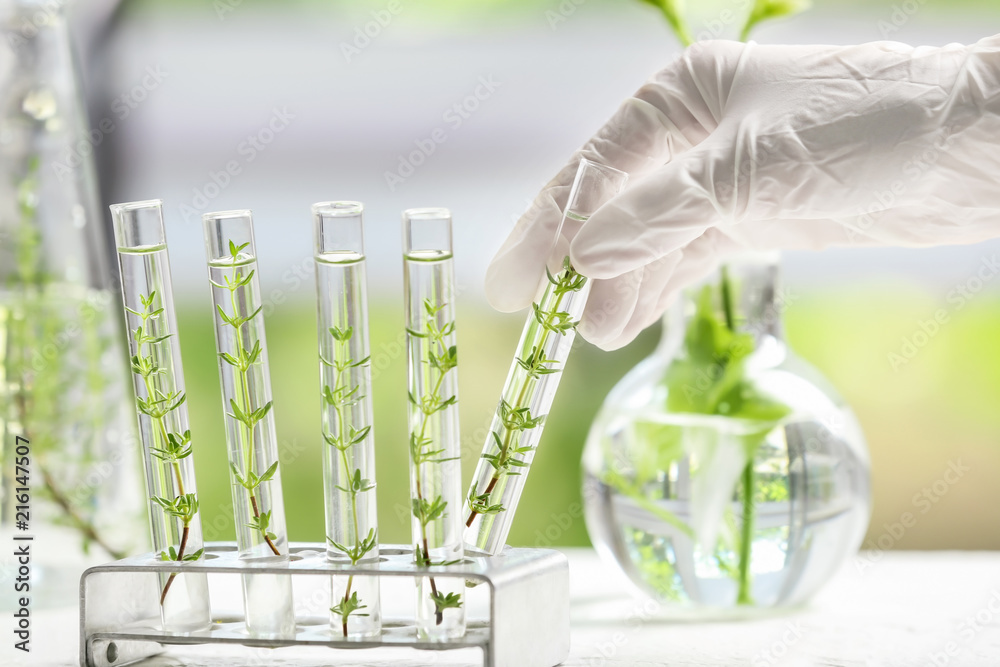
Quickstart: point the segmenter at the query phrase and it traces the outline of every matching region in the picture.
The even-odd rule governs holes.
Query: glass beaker
[[[794,355],[783,340],[777,262],[772,256],[750,256],[732,261],[701,286],[688,291],[666,315],[664,336],[654,355],[640,363],[611,391],[591,428],[583,457],[585,515],[590,536],[601,555],[619,567],[642,592],[669,604],[668,612],[712,617],[749,615],[766,608],[796,605],[811,596],[861,544],[870,514],[869,458],[861,430],[848,406],[815,370]]]

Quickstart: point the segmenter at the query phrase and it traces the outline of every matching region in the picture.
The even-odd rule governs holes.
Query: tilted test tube
[[[540,298],[534,303],[524,328],[487,436],[486,442],[465,501],[463,516],[466,544],[496,556],[504,547],[518,503],[548,415],[576,334],[576,326],[585,308],[590,289],[590,282],[572,268],[565,243],[560,243],[562,228],[569,220],[581,225],[601,206],[621,191],[627,179],[627,173],[583,159],[573,182],[546,269],[546,282]]]
[[[159,599],[163,630],[174,632],[190,632],[207,628],[211,621],[207,576],[202,573],[184,573],[184,564],[202,560],[204,550],[193,456],[195,441],[190,432],[169,262],[160,199],[111,205],[121,279],[131,365],[149,505],[148,509],[154,551],[164,561],[177,562],[178,572],[160,575]]]

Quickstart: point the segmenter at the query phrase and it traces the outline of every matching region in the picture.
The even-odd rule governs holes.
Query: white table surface
[[[599,667],[670,665],[681,667],[749,666],[892,667],[1000,667],[1000,552],[905,552],[861,555],[851,561],[808,607],[775,617],[743,622],[683,623],[656,620],[655,604],[631,597],[617,574],[588,549],[566,549],[571,568],[572,610],[572,653],[566,664]],[[475,664],[478,652],[455,654],[399,649],[352,651],[252,650],[243,654],[199,647],[146,661],[143,665],[185,667],[225,665],[374,665]],[[5,630],[0,651],[0,664],[4,667],[77,665],[77,611],[72,609],[38,611],[34,616],[33,652],[28,656],[10,650],[11,639]]]

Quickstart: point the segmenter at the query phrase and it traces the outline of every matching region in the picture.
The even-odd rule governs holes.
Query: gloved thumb
[[[733,217],[731,207],[736,198],[736,192],[730,181],[717,181],[718,170],[712,165],[725,163],[712,155],[712,150],[699,147],[677,156],[671,161],[636,182],[593,214],[575,237],[570,247],[572,264],[583,275],[596,279],[614,278],[649,264],[685,246],[703,234],[705,230]]]

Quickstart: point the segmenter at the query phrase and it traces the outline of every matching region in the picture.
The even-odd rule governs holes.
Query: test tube
[[[204,214],[203,220],[215,319],[215,330],[229,460],[237,543],[240,559],[250,561],[288,562],[288,544],[280,476],[265,332],[251,212],[240,210]],[[266,638],[286,637],[294,633],[291,582],[287,575],[243,574],[243,589],[247,631],[251,636]]]
[[[193,442],[189,427],[184,380],[174,307],[170,271],[160,199],[111,205],[118,257],[140,436],[142,443],[149,517],[154,551],[161,560],[179,564],[177,572],[160,574],[159,601],[162,626],[165,631],[182,633],[202,630],[211,624],[207,574],[184,572],[184,565],[202,560],[204,549],[193,458]]]
[[[412,540],[416,564],[431,569],[463,560],[461,473],[455,316],[456,308],[450,212],[442,207],[404,210],[403,217],[404,278],[409,398],[408,423],[409,431]],[[418,637],[432,641],[462,636],[465,631],[464,582],[461,578],[417,577],[416,625]]]
[[[363,204],[356,202],[320,202],[311,207],[314,223],[320,382],[322,413],[323,459],[327,554],[329,561],[354,565],[379,560],[369,338],[368,326],[366,265],[363,236]],[[331,628],[345,638],[362,639],[378,635],[381,628],[379,577],[338,575],[332,578]]]
[[[465,527],[464,539],[467,545],[494,555],[498,554],[504,547],[524,484],[576,334],[576,326],[584,310],[590,289],[590,282],[572,268],[565,246],[559,244],[561,229],[568,219],[582,224],[602,205],[621,191],[627,179],[625,172],[582,159],[570,191],[546,270],[546,282],[540,298],[535,302],[525,325],[486,439],[485,445],[466,498],[463,516]]]

